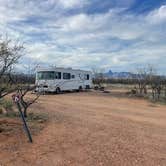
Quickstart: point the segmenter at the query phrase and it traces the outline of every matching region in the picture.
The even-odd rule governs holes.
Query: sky
[[[31,64],[39,64],[40,66],[51,65],[61,67],[69,67],[89,70],[93,68],[98,68],[106,71],[110,69],[114,71],[128,71],[133,72],[138,68],[143,67],[149,64],[154,66],[157,69],[158,73],[166,75],[166,0],[0,0],[0,29],[2,35],[6,34],[13,39],[18,39],[23,42],[26,49],[26,55],[22,57],[17,66],[17,68],[21,71]]]

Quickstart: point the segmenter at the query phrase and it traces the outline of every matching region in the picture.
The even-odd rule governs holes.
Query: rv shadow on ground
[[[91,90],[86,90],[78,91],[74,90],[76,91],[61,91],[60,93],[52,92],[45,92],[40,95],[61,95],[74,93],[78,93],[91,92]]]

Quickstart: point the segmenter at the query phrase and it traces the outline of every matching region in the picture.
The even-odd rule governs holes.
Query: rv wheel
[[[56,94],[60,94],[61,92],[60,88],[58,88],[60,87],[56,88]]]
[[[79,91],[82,91],[82,86],[80,86],[79,89]]]

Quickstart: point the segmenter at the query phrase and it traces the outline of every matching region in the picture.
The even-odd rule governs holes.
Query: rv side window
[[[75,75],[72,75],[71,78],[74,79],[75,77]]]
[[[70,79],[71,78],[71,74],[69,73],[63,73],[63,79]]]
[[[86,74],[85,76],[85,80],[89,80],[89,74]]]
[[[61,79],[61,72],[55,72],[55,79]]]
[[[87,80],[89,80],[89,74],[87,74]]]

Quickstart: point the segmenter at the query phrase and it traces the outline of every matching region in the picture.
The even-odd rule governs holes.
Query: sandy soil
[[[155,166],[159,165],[164,166],[166,165],[166,106],[162,105],[155,105],[144,100],[138,99],[120,98],[111,96],[111,95],[98,92],[84,92],[80,93],[72,93],[57,95],[47,95],[41,96],[38,102],[30,109],[37,112],[43,112],[48,114],[49,120],[44,129],[37,134],[33,135],[34,142],[33,144],[29,144],[25,135],[22,130],[21,126],[16,124],[16,125],[21,127],[15,132],[7,134],[0,133],[0,166],[70,166],[79,166],[83,165],[88,166],[98,166],[102,165],[109,166],[138,166]]]

